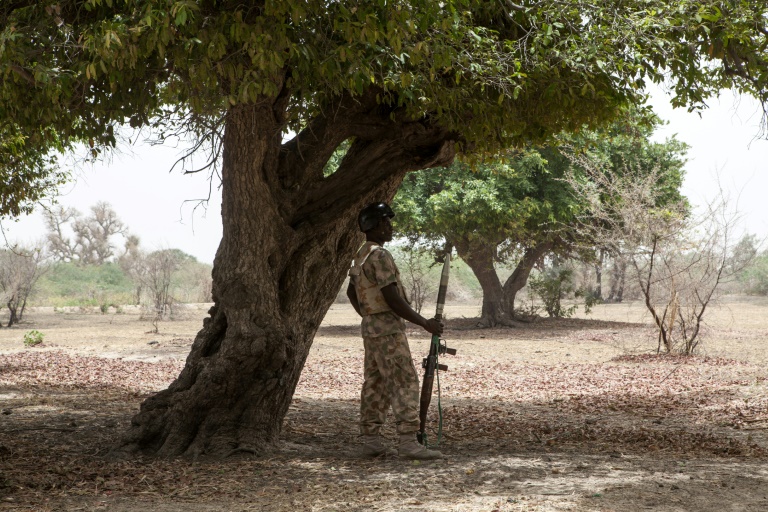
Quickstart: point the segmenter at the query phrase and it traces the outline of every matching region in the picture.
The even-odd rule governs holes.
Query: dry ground
[[[119,314],[30,311],[21,326],[0,330],[0,510],[33,510],[216,511],[220,510],[309,511],[636,511],[768,511],[768,392],[766,388],[768,353],[768,300],[734,299],[713,312],[700,358],[655,358],[655,339],[639,305],[600,305],[588,319],[546,320],[514,329],[476,329],[471,318],[478,314],[477,304],[449,307],[446,339],[460,354],[444,360],[450,371],[441,374],[445,461],[418,464],[397,459],[365,460],[355,456],[357,397],[362,378],[362,352],[356,319],[348,306],[334,304],[319,331],[286,422],[280,448],[266,457],[238,454],[224,461],[109,457],[109,452],[144,397],[167,384],[179,372],[206,308],[190,308],[185,320],[162,323],[158,334],[132,310]],[[45,334],[45,346],[27,350],[22,344],[23,334],[34,328]],[[409,336],[414,357],[421,359],[429,338],[414,329]]]

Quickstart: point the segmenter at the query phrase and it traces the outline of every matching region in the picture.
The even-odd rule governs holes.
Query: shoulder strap
[[[375,251],[379,249],[383,249],[380,245],[372,244],[369,249],[368,252],[363,255],[362,259],[358,262],[356,257],[352,266],[349,271],[349,276],[356,276],[361,274],[362,267],[367,260],[370,255]]]

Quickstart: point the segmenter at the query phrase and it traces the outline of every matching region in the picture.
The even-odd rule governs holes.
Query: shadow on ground
[[[689,511],[764,510],[768,507],[768,474],[763,441],[715,423],[687,424],[683,408],[658,424],[622,397],[604,411],[584,412],[562,402],[538,403],[461,400],[446,403],[444,448],[447,460],[419,464],[394,457],[371,460],[355,456],[357,404],[354,400],[297,399],[289,412],[278,450],[262,457],[240,454],[223,461],[205,460],[137,458],[116,460],[108,455],[143,397],[116,389],[15,388],[1,388],[4,412],[0,421],[0,510],[145,510],[380,511],[630,510]],[[386,436],[394,440],[395,432],[388,426]]]

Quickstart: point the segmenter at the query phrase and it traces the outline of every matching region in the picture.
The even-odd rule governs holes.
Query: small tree
[[[22,321],[28,299],[37,281],[46,269],[45,256],[39,249],[23,248],[0,250],[0,292],[2,292],[2,300],[9,310],[10,315],[7,326],[11,326]]]
[[[425,262],[426,259],[431,257],[431,252],[427,249],[414,244],[402,247],[402,263],[401,267],[404,272],[404,285],[408,287],[411,304],[416,311],[420,313],[428,297],[435,291],[435,287],[428,278],[428,273],[429,269]]]
[[[573,282],[573,270],[569,268],[560,266],[551,266],[539,273],[532,276],[528,282],[532,292],[540,298],[548,315],[555,318],[571,317],[576,310],[576,305],[567,307],[562,304],[562,300],[566,295],[574,292],[575,288]]]
[[[174,249],[163,249],[148,254],[144,259],[145,270],[144,275],[144,284],[151,296],[157,320],[167,319],[173,313],[174,301],[171,288],[173,275],[178,270],[186,255],[181,251]]]
[[[146,273],[145,256],[139,248],[140,242],[139,236],[131,235],[127,237],[125,245],[125,251],[118,259],[119,266],[134,284],[134,303],[138,305],[141,303],[142,294],[146,280]]]

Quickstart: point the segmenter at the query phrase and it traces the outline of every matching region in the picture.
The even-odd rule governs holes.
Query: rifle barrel
[[[450,267],[450,262],[451,258],[450,253],[446,253],[440,281],[437,299],[436,313],[435,318],[441,320],[443,315],[449,277]]]
[[[447,370],[447,366],[443,365],[437,363],[438,355],[441,351],[439,335],[432,335],[429,354],[424,360],[423,366],[425,371],[422,386],[420,398],[420,408],[419,413],[420,425],[417,437],[420,443],[425,444],[426,440],[426,431],[425,433],[427,415],[433,390],[435,371],[436,368],[441,371]],[[448,282],[450,270],[450,253],[446,253],[441,276],[437,299],[435,319],[442,320],[447,291]],[[445,352],[455,354],[456,350],[445,347]]]

